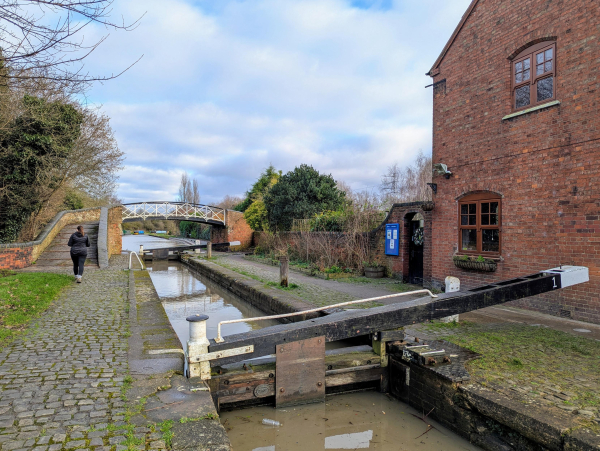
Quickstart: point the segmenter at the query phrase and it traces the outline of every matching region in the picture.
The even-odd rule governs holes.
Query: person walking
[[[87,258],[87,248],[90,247],[90,243],[89,236],[86,236],[82,225],[77,226],[77,232],[73,233],[69,239],[68,246],[71,247],[70,252],[71,258],[73,262],[73,270],[77,283],[81,283],[84,269],[84,264]]]

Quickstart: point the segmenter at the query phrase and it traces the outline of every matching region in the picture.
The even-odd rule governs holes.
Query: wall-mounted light
[[[449,179],[452,174],[452,172],[448,170],[448,168],[446,164],[441,163],[437,163],[433,165],[433,174],[444,175],[445,179]]]

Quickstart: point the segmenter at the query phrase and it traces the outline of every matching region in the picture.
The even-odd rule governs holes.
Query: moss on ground
[[[9,343],[17,334],[26,329],[27,325],[48,308],[51,303],[59,294],[64,287],[73,283],[74,279],[72,276],[43,273],[36,273],[18,274],[2,273],[7,275],[0,278],[0,349]]]
[[[517,389],[528,399],[544,398],[553,401],[555,405],[575,406],[580,410],[588,409],[597,412],[600,407],[600,342],[548,328],[518,324],[497,324],[445,323],[435,322],[424,327],[425,331],[480,354],[482,358],[468,362],[467,367],[474,381],[484,385],[502,385]]]

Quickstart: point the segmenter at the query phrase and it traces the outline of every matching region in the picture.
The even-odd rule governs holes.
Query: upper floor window
[[[497,194],[489,193],[477,193],[466,196],[459,201],[459,252],[464,254],[499,255],[501,250],[501,199]]]
[[[555,43],[542,42],[531,47],[523,51],[513,60],[512,65],[513,107],[516,110],[522,109],[546,102],[555,98],[556,59],[556,47]]]

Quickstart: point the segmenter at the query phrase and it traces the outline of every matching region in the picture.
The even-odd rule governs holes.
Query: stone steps
[[[52,242],[44,252],[40,255],[35,264],[35,268],[46,267],[55,267],[72,266],[72,261],[70,255],[70,248],[67,244],[72,234],[76,232],[76,225],[67,225],[56,235]],[[98,230],[98,222],[91,222],[82,224],[85,233],[89,236],[91,245],[88,251],[85,266],[98,266],[97,244]]]

